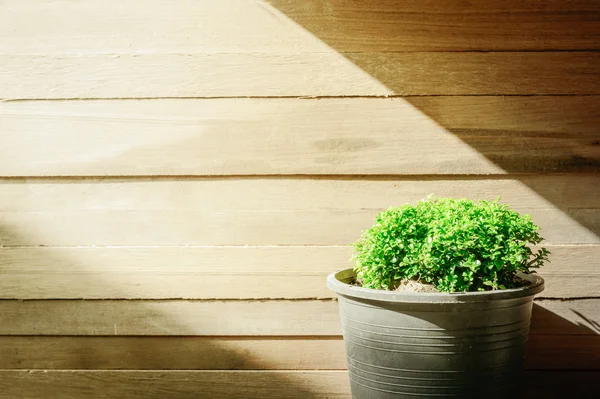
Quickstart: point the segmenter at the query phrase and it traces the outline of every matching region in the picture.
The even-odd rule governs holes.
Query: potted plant
[[[517,386],[523,363],[534,295],[545,289],[543,279],[532,272],[546,261],[549,252],[544,248],[532,252],[530,245],[543,241],[528,215],[521,215],[495,200],[474,202],[466,199],[430,198],[417,204],[391,208],[379,214],[373,226],[354,244],[354,267],[331,274],[328,278],[328,287],[338,295],[352,394],[355,399],[376,399],[438,397],[509,397]]]

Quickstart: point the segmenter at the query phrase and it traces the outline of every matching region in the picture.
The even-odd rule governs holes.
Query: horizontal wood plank
[[[342,337],[260,338],[228,337],[34,337],[0,336],[0,369],[128,369],[151,370],[289,370],[346,369],[346,361]]]
[[[433,1],[337,0],[333,1],[315,0],[301,2],[285,0],[256,1],[230,0],[216,2],[209,0],[179,0],[176,5],[168,0],[145,0],[143,9],[137,2],[106,0],[100,5],[93,1],[66,2],[42,0],[33,1],[3,0],[0,16],[0,52],[26,54],[106,53],[110,54],[163,52],[168,53],[290,51],[322,51],[327,45],[339,51],[452,51],[479,50],[587,50],[599,48],[597,39],[600,10],[596,2],[587,0],[559,1],[555,0],[529,4],[519,1],[494,1],[466,3],[456,0],[440,2]]]
[[[162,246],[185,245],[201,246],[242,245],[258,246],[271,245],[346,245],[357,240],[361,231],[372,226],[376,213],[372,210],[348,211],[241,211],[212,212],[192,211],[166,211],[112,211],[18,212],[0,212],[0,245],[7,246]],[[532,217],[535,223],[541,227],[541,233],[548,244],[595,244],[600,242],[596,232],[600,230],[600,209],[576,209],[566,212],[556,209],[524,209]],[[577,220],[585,220],[586,227],[582,226]]]
[[[346,57],[364,71],[398,95],[507,95],[540,94],[555,95],[600,94],[600,73],[597,66],[600,62],[600,52],[490,52],[468,53],[344,53]]]
[[[385,178],[369,177],[313,177],[169,178],[142,177],[135,179],[125,178],[105,179],[101,177],[82,180],[75,178],[57,180],[53,179],[18,179],[0,180],[0,209],[5,212],[83,212],[106,211],[127,212],[140,211],[197,212],[201,210],[221,212],[228,211],[352,211],[363,210],[375,212],[408,203],[415,204],[429,196],[468,198],[475,200],[494,200],[498,198],[520,212],[529,209],[600,209],[600,177],[595,175],[529,175],[516,178],[482,179],[468,179],[462,178],[443,180],[425,178],[421,180],[403,180],[402,176]]]
[[[574,336],[539,335],[531,334],[527,343],[527,353],[525,363],[525,369],[542,370],[565,370],[569,369],[580,370],[600,370],[600,335]]]
[[[230,99],[127,101],[48,101],[0,103],[0,125],[4,144],[0,149],[0,176],[209,175],[316,174],[489,174],[547,172],[600,172],[600,153],[598,135],[600,96],[537,97],[439,97],[376,99]]]
[[[135,1],[107,0],[100,4],[92,0],[69,2],[50,0],[29,0],[27,4],[17,0],[3,0],[0,16],[0,53],[27,54],[131,54],[166,53],[225,53],[288,52],[292,49],[299,52],[323,51],[327,46],[274,8],[262,1],[232,0],[221,0],[217,2],[210,0],[144,0],[142,4]]]
[[[124,399],[139,399],[157,396],[166,399],[196,399],[199,392],[207,397],[218,399],[351,399],[347,373],[343,371],[139,371],[85,371],[3,370],[0,373],[0,389],[6,398],[37,399],[41,397],[68,399],[78,399],[97,398],[97,391],[89,387],[101,386],[103,394],[107,397],[116,397]],[[518,397],[526,398],[533,397],[556,398],[570,397],[585,398],[595,398],[600,394],[600,390],[596,382],[600,376],[598,371],[557,372],[541,371],[530,371],[524,375]]]
[[[47,56],[21,55],[0,55],[0,62],[4,67],[0,76],[0,100],[50,99],[96,99],[188,97],[341,96],[434,95],[549,95],[600,94],[600,75],[596,67],[600,61],[600,52],[559,52],[425,53],[338,53],[333,50],[325,53],[192,54],[86,55]]]
[[[227,337],[36,337],[2,336],[0,340],[0,369],[61,369],[76,370],[81,369],[198,370],[303,370],[346,369],[346,361],[342,337],[263,338]],[[526,369],[537,370],[569,369],[582,370],[600,369],[600,335],[531,335],[527,344]]]
[[[2,300],[0,304],[0,335],[40,335],[99,336],[114,335],[167,336],[171,335],[190,336],[339,336],[341,332],[337,302],[332,300],[259,301],[89,301],[50,300],[31,301]],[[597,321],[600,317],[600,299],[579,300],[537,300],[534,306],[531,334],[554,335],[597,335],[600,331]]]
[[[295,54],[273,53],[231,54],[151,54],[38,56],[30,55],[0,55],[0,62],[3,66],[0,76],[0,100],[51,99],[93,99],[211,97],[242,97],[359,95],[368,96],[372,95],[385,96],[394,93],[340,54],[331,51],[326,53],[305,53]]]
[[[349,385],[347,373],[343,371],[237,371],[84,371],[0,370],[0,391],[3,398],[38,399],[42,397],[50,399],[84,399],[98,398],[98,389],[105,398],[136,399],[158,398],[167,399],[195,399],[202,397],[218,399],[350,399]]]
[[[359,0],[312,0],[299,2],[292,0],[267,0],[281,12],[338,51],[443,51],[510,50],[597,49],[600,18],[598,3],[590,0],[532,2],[495,0],[482,2],[419,0],[404,1],[378,0],[365,1]]]
[[[332,298],[335,294],[325,287],[326,276],[333,271],[351,267],[350,259],[352,251],[349,247],[162,247],[136,248],[70,248],[25,247],[21,248],[0,248],[0,299],[236,299],[289,299]],[[538,271],[546,280],[546,289],[538,297],[563,298],[600,296],[600,246],[551,246],[551,262]]]

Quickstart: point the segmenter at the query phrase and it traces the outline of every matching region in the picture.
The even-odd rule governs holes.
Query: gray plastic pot
[[[544,290],[544,279],[535,275],[522,275],[532,283],[527,287],[497,291],[458,293],[420,293],[374,290],[353,286],[354,273],[352,268],[328,275],[327,287],[338,294],[340,311],[353,399],[386,399],[431,397],[444,398],[457,397],[506,398],[513,397],[514,391],[518,386],[522,369],[534,295]]]

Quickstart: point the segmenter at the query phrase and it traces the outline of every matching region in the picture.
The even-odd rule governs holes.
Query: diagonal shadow
[[[199,336],[197,328],[187,329],[185,320],[178,320],[178,336],[121,336],[96,335],[40,337],[27,337],[27,344],[19,346],[1,345],[2,340],[16,340],[18,336],[0,336],[0,364],[16,369],[56,369],[67,368],[81,371],[102,369],[107,370],[169,370],[178,372],[188,370],[269,370],[268,360],[227,344],[227,337],[215,337]],[[211,392],[190,392],[184,385],[167,393],[161,392],[161,398],[178,399],[204,397],[225,398],[259,398],[266,394],[277,395],[288,392],[290,396],[277,396],[283,398],[346,398],[346,392],[333,392],[326,394],[308,387],[305,381],[272,372],[269,388],[259,385],[232,394],[230,387],[227,396],[219,396],[223,381],[215,381],[211,387]],[[595,324],[583,315],[579,315],[585,322],[577,324],[534,304],[533,323],[539,325],[542,319],[549,330],[542,333],[563,336],[589,336],[599,333],[593,329]],[[91,300],[104,306],[100,324],[80,326],[82,331],[92,328],[103,330],[113,328],[104,324],[115,318],[124,319],[110,314],[119,307],[118,300]],[[110,291],[122,290],[122,297],[128,297],[125,293],[126,287],[116,287],[104,274],[92,274],[87,284],[96,292],[110,286]],[[37,258],[34,264],[42,269],[45,261],[51,264],[64,263],[66,270],[86,269],[86,265],[74,259],[64,258],[59,259]],[[0,314],[0,321],[3,326],[13,326],[28,317],[28,306],[45,300],[22,301],[24,312],[16,319]],[[147,314],[152,314],[150,324],[161,326],[173,325],[173,315],[151,308]],[[0,248],[0,291],[14,291],[15,287],[6,286],[2,277],[2,265],[16,261]],[[53,385],[65,395],[86,395],[79,383],[68,386]],[[38,287],[36,279],[31,278],[16,288],[22,292],[35,292]],[[32,392],[46,392],[45,379],[39,378],[31,382]],[[556,384],[577,383],[579,378],[575,373],[567,373]],[[140,388],[139,397],[155,397],[151,386]],[[0,238],[20,233],[0,225]],[[40,349],[37,356],[32,356],[31,347],[36,341],[41,339]],[[128,314],[127,318],[133,321],[139,318],[140,314]],[[523,391],[529,394],[533,392],[531,386],[524,386]],[[143,301],[136,301],[142,308],[149,305]],[[274,337],[257,337],[246,338],[267,340]],[[222,338],[222,344],[217,344],[213,338]],[[220,323],[216,320],[206,320],[207,323]],[[33,266],[23,261],[28,270]],[[48,302],[55,302],[62,299],[58,297]],[[14,300],[20,300],[20,295],[14,295]],[[50,349],[53,344],[61,349]],[[119,298],[118,292],[110,297]],[[598,355],[590,352],[591,358]],[[556,381],[548,381],[551,386]],[[585,369],[590,366],[579,365]],[[6,392],[11,393],[9,385]],[[135,384],[132,380],[126,384]]]
[[[435,52],[475,51],[478,57],[482,51],[559,50],[598,48],[600,43],[592,38],[600,35],[600,7],[592,2],[581,1],[571,4],[568,12],[558,3],[540,5],[515,3],[498,0],[482,3],[455,1],[441,3],[381,0],[313,0],[301,3],[287,0],[267,0],[275,9],[396,93],[405,93],[410,82],[397,76],[403,72],[417,71],[419,76],[427,76],[463,93],[472,84],[484,88],[487,82],[481,82],[477,73],[449,73],[436,57]],[[600,107],[600,96],[569,97],[519,96],[521,81],[511,83],[511,97],[493,96],[475,92],[471,95],[443,97],[410,96],[403,99],[460,140],[502,169],[507,174],[514,176],[600,238],[600,222],[588,212],[570,209],[565,200],[581,191],[592,191],[600,197],[600,183],[591,187],[583,183],[572,192],[558,192],[541,180],[525,177],[529,175],[568,173],[598,174],[600,167],[600,113],[594,111]],[[589,93],[595,93],[600,67],[592,63],[586,67],[573,58],[573,65],[563,65],[563,60],[543,67],[548,70],[564,68],[585,69],[591,86]],[[507,78],[499,73],[505,66],[501,58],[491,58],[476,67],[486,70],[485,76],[495,76],[500,81]],[[407,52],[426,51],[421,58],[402,59]],[[553,17],[543,22],[535,14],[545,12]],[[553,80],[549,87],[563,85],[563,80]],[[440,156],[433,153],[420,152],[424,158]],[[524,62],[524,58],[516,58],[516,62]],[[561,36],[572,41],[560,41]],[[538,73],[531,69],[530,77]]]
[[[86,287],[105,287],[106,292],[118,292],[111,295],[112,300],[77,300],[58,296],[52,299],[30,299],[39,288],[36,275],[31,273],[32,267],[44,268],[44,264],[63,263],[67,270],[86,269],[86,265],[71,259],[57,259],[48,257],[16,260],[24,267],[29,278],[17,287],[11,286],[9,273],[15,273],[14,266],[3,271],[4,267],[15,263],[15,258],[8,256],[0,239],[0,301],[18,302],[23,310],[18,314],[0,314],[0,325],[9,330],[21,324],[31,324],[31,311],[35,312],[36,303],[53,303],[59,306],[65,299],[72,303],[93,302],[99,305],[98,324],[87,324],[69,335],[53,335],[49,333],[55,326],[34,325],[38,331],[24,335],[0,334],[0,372],[4,369],[27,371],[31,374],[35,370],[67,370],[82,372],[92,370],[115,371],[170,371],[176,374],[188,371],[264,371],[268,373],[269,385],[249,379],[237,382],[214,373],[214,381],[205,384],[206,392],[191,392],[186,383],[168,390],[152,391],[161,384],[145,384],[138,386],[133,398],[190,399],[202,398],[245,399],[269,397],[323,399],[323,391],[312,389],[302,378],[269,371],[277,368],[270,365],[267,357],[259,357],[236,346],[234,340],[265,340],[276,344],[277,336],[221,336],[199,335],[197,327],[187,329],[185,320],[177,320],[177,335],[113,335],[93,334],[94,330],[109,331],[113,320],[123,320],[123,315],[110,314],[120,307],[114,302],[127,302],[123,287],[117,287],[101,273],[90,274]],[[71,384],[50,383],[42,376],[27,379],[27,397],[90,397],[90,388],[79,379]],[[149,309],[149,301],[135,300],[140,309],[147,308],[152,320],[143,322],[159,326],[173,326],[176,315],[161,313],[155,308]],[[25,394],[21,384],[5,385],[0,380],[0,397],[15,398]],[[16,230],[0,224],[0,238],[21,235]],[[125,316],[132,324],[139,323],[139,314],[129,314]],[[207,324],[220,322],[198,314],[195,319],[206,320]],[[117,383],[138,384],[134,375],[130,382],[117,378]],[[346,393],[331,393],[331,398],[344,398]],[[108,393],[115,385],[108,382],[105,387]],[[98,389],[98,381],[87,381]],[[211,379],[210,375],[196,378]],[[65,313],[63,317],[77,317]],[[228,314],[222,314],[223,320],[228,318]],[[6,292],[15,293],[8,298]],[[132,326],[121,326],[126,330]]]

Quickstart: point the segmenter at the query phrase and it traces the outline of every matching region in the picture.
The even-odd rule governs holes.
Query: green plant
[[[378,289],[394,289],[403,279],[414,280],[434,285],[437,290],[446,292],[477,291],[518,287],[522,282],[516,275],[519,271],[529,273],[535,268],[542,266],[550,252],[543,248],[534,253],[528,244],[538,244],[543,240],[538,233],[539,227],[533,224],[529,215],[521,215],[498,201],[480,201],[476,203],[466,199],[439,198],[423,200],[417,204],[391,208],[378,214],[374,225],[363,233],[360,239],[353,244],[355,268],[358,282],[364,287]]]

